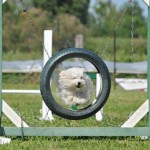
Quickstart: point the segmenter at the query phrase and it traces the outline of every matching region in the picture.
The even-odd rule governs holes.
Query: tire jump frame
[[[3,127],[2,124],[1,120],[2,112],[2,0],[0,2],[0,136],[150,136],[150,113],[148,116],[148,126],[146,127],[136,127],[131,128],[111,127]],[[150,9],[148,4],[148,50],[147,48],[148,54],[148,98],[150,101]],[[149,0],[145,0],[146,3],[147,1],[149,5]],[[150,107],[150,102],[149,104],[149,109]],[[102,101],[99,102],[102,103]]]

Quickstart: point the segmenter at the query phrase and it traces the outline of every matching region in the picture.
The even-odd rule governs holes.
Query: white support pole
[[[136,124],[149,112],[149,100],[146,100],[135,112],[121,127],[135,127]],[[143,0],[143,3],[144,1],[146,5],[149,6],[150,2],[150,0]],[[148,139],[148,137],[142,137],[142,139]]]
[[[133,127],[147,114],[149,110],[148,105],[148,100],[146,100],[135,112],[121,127]]]
[[[77,34],[75,38],[75,48],[83,48],[84,46],[84,36],[81,34]]]
[[[7,0],[3,0],[3,3],[7,2],[5,1]]]
[[[150,0],[143,0],[145,4],[149,6],[150,2]]]
[[[44,53],[44,66],[49,59],[50,56],[51,58],[52,54],[52,31],[50,30],[44,30],[44,49],[43,47]],[[43,100],[42,102],[42,118],[40,119],[45,120],[50,120],[50,121],[54,119],[52,115],[51,109],[50,111],[49,109],[44,102]]]
[[[2,111],[12,122],[13,123],[18,127],[30,127],[21,119],[23,118],[19,117],[17,113],[3,100],[2,103],[3,103],[2,107]]]
[[[43,47],[44,53],[44,59],[43,57],[44,61],[44,66],[46,64],[49,59],[49,57],[52,57],[52,30],[44,30],[44,49]]]
[[[2,93],[13,94],[40,94],[40,90],[16,90],[10,89],[12,90],[2,90]]]
[[[101,92],[102,86],[102,79],[100,75],[101,74],[96,74],[96,95],[100,94],[98,93]],[[103,117],[103,108],[97,112],[96,115],[96,120],[98,121],[102,121]]]
[[[11,139],[10,138],[0,137],[0,144],[9,144],[11,142]],[[6,0],[2,0],[0,5],[6,1]],[[3,103],[1,98],[2,105],[3,105]],[[1,22],[2,22],[2,18],[1,18]],[[3,61],[1,60],[1,61]],[[2,89],[1,89],[2,90]],[[2,91],[1,91],[2,92]],[[3,107],[3,106],[2,107]],[[2,110],[1,110],[2,111]]]

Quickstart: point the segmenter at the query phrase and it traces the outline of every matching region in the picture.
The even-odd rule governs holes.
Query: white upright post
[[[44,49],[43,47],[44,51],[44,66],[49,59],[50,56],[51,58],[52,54],[52,31],[50,30],[44,30]],[[44,102],[43,100],[42,102],[42,120],[50,120],[50,121],[54,119],[52,115],[51,109],[50,111],[49,109]]]
[[[3,0],[3,3],[7,1],[5,0]]]
[[[83,48],[84,46],[84,36],[81,34],[77,34],[75,38],[75,48]]]
[[[6,0],[2,0],[1,2],[0,0],[0,23],[1,21],[0,25],[1,23],[0,28],[0,32],[2,32],[2,5]],[[0,137],[0,144],[8,144],[12,141],[11,140],[10,138]],[[1,45],[0,43],[1,47],[0,50],[1,48],[0,52],[1,51],[0,53],[2,54],[2,33],[1,34],[0,41]],[[0,99],[1,103],[0,101],[1,105],[1,109],[0,107],[1,111],[2,113],[2,107],[3,107],[2,103],[3,105],[2,100],[2,96],[1,96],[0,95]],[[1,78],[0,80],[0,84],[1,88],[0,89],[1,89],[0,94],[2,95],[2,85],[1,82],[2,84],[2,80]],[[1,65],[0,69],[1,67],[0,71],[1,69],[1,75],[0,75],[2,79],[2,65]],[[1,59],[0,61],[2,62],[2,58],[1,60],[2,56],[1,54],[0,58],[1,56],[0,60]],[[0,120],[0,125],[1,123],[1,118]]]
[[[101,74],[96,74],[96,95],[100,94],[98,93],[101,92],[102,86],[102,79],[100,75]],[[96,120],[98,121],[102,121],[103,117],[103,108],[97,112],[96,115]]]
[[[150,0],[143,0],[149,7],[150,1]]]

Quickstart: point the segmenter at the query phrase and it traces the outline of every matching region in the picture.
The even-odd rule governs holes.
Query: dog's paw
[[[79,105],[87,103],[87,99],[75,97],[73,98],[73,102],[75,105]]]
[[[87,101],[86,99],[80,99],[79,102],[80,104],[84,104],[88,102]]]

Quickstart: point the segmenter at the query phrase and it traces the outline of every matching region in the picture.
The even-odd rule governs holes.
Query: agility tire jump
[[[51,110],[57,115],[63,118],[74,120],[77,120],[84,119],[93,115],[97,112],[103,107],[107,100],[110,92],[111,84],[110,76],[107,67],[102,59],[97,55],[91,51],[79,48],[69,48],[59,52],[49,59],[43,69],[41,74],[40,87],[41,94],[44,101],[48,108]],[[85,108],[77,110],[70,110],[63,107],[59,104],[58,104],[54,98],[51,90],[50,83],[51,78],[56,66],[67,59],[71,59],[69,58],[81,58],[86,60],[93,64],[97,70],[97,72],[101,75],[102,81],[102,88],[96,98],[96,102],[95,103],[90,105]]]

